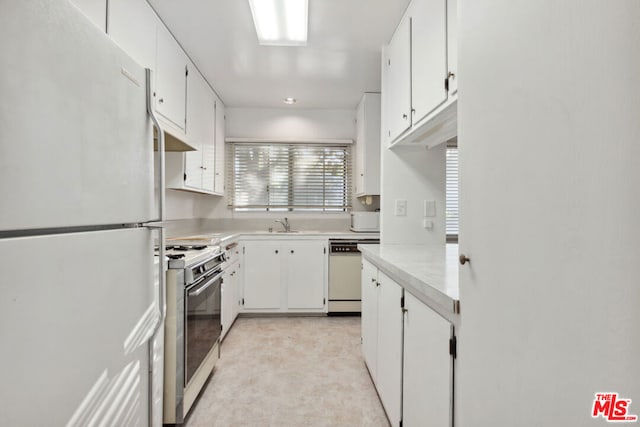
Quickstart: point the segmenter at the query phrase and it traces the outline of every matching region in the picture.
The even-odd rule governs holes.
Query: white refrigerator
[[[164,239],[159,223],[163,218],[163,155],[154,160],[154,115],[147,110],[148,74],[66,0],[0,0],[0,409],[0,425],[31,426],[133,426],[162,424],[162,333],[164,265],[163,256],[154,256],[154,245]],[[157,130],[161,153],[163,143],[162,130]]]

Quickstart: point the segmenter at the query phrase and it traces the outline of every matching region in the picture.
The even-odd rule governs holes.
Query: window
[[[459,226],[459,191],[458,168],[458,157],[457,138],[447,142],[446,157],[446,228],[447,242],[458,242]]]
[[[274,211],[343,212],[350,208],[351,194],[351,145],[331,145],[292,143],[229,143],[228,148],[227,178],[229,199],[227,203],[237,211]]]

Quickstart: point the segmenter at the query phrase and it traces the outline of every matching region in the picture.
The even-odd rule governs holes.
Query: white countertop
[[[459,302],[458,273],[458,244],[450,244],[439,246],[413,245],[396,245],[385,244],[381,245],[358,245],[364,257],[397,282],[408,291],[452,322],[456,323],[458,318],[457,309]]]
[[[379,239],[379,233],[367,233],[344,231],[314,231],[302,230],[298,232],[280,233],[282,232],[254,231],[246,231],[238,230],[236,231],[223,231],[219,233],[222,245],[233,241],[241,237],[245,238],[268,239],[276,238],[297,239],[319,238],[324,239]]]

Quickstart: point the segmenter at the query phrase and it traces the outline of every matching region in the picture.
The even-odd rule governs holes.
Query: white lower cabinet
[[[245,250],[243,268],[242,310],[248,312],[326,312],[327,270],[326,240],[293,240],[279,239],[277,240],[265,240],[245,241],[244,246]]]
[[[325,280],[325,258],[324,254],[326,246],[324,241],[297,241],[288,243],[285,253],[286,257],[286,277],[287,299],[287,309],[309,309],[322,310],[326,304],[324,284]]]
[[[242,247],[238,242],[230,242],[225,250],[226,260],[227,265],[224,271],[222,287],[221,314],[221,322],[222,326],[221,339],[224,339],[231,328],[240,311],[240,289],[242,282],[242,262],[243,264]]]
[[[222,326],[221,339],[223,339],[229,331],[238,313],[238,306],[239,270],[240,264],[237,263],[229,267],[228,267],[223,276],[221,306],[221,322]]]
[[[399,426],[402,418],[402,366],[403,314],[401,305],[403,290],[399,285],[383,273],[379,271],[378,276],[379,285],[377,327],[377,386],[378,392],[390,422],[392,426]]]
[[[392,426],[425,426],[452,427],[453,389],[453,358],[449,351],[454,330],[450,322],[446,320],[403,288],[369,261],[362,260],[362,349],[364,358],[388,418]]]
[[[279,242],[267,241],[245,241],[244,268],[244,281],[242,303],[244,311],[257,310],[275,311],[280,309],[281,305],[281,284],[282,278],[281,269],[281,248]]]
[[[361,322],[362,346],[363,356],[373,380],[376,382],[377,352],[378,307],[378,272],[377,268],[363,258],[362,263],[361,286],[361,298],[362,302],[361,315]]]
[[[408,427],[428,425],[439,426],[452,426],[452,386],[453,360],[448,350],[452,332],[451,324],[405,290],[404,343],[403,403],[403,425]]]

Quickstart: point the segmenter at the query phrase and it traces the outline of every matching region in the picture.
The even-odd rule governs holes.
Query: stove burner
[[[165,245],[165,250],[185,251],[194,250],[203,250],[207,248],[209,246],[205,245],[191,245],[193,246],[185,245],[167,245],[166,247]],[[156,248],[157,252],[158,248]]]
[[[172,260],[176,260],[184,258],[186,256],[183,254],[171,254],[167,255],[167,257]]]

